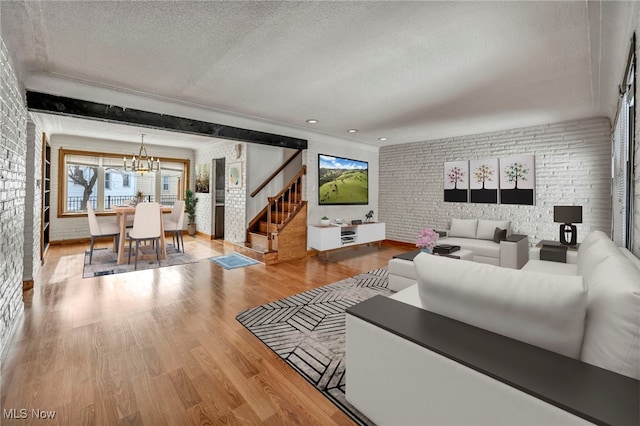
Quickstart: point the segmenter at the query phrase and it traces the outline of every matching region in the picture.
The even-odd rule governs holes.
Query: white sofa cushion
[[[611,240],[604,232],[597,230],[590,232],[580,244],[578,251],[580,253],[586,250],[593,243],[600,240]]]
[[[463,322],[574,358],[579,358],[583,337],[587,298],[586,287],[581,276],[566,276],[529,272],[430,255],[421,253],[414,259],[421,302],[425,309]]]
[[[474,256],[482,256],[495,258],[499,258],[500,254],[500,244],[492,241],[467,238],[446,237],[448,238],[439,239],[437,244],[444,244],[457,245],[464,249],[471,250],[474,254]]]
[[[453,237],[476,238],[476,236],[478,221],[477,219],[452,219],[450,229],[447,236]],[[493,234],[491,238],[493,238]]]
[[[593,242],[589,242],[586,248],[582,250],[582,244],[579,249],[577,264],[578,266],[577,273],[583,276],[589,286],[590,279],[593,272],[598,265],[607,258],[611,256],[624,257],[617,246],[608,237],[605,239],[599,239]]]
[[[477,226],[476,237],[477,239],[490,240],[493,242],[496,228],[503,229],[507,231],[507,235],[511,234],[511,220],[488,220],[480,219]]]
[[[584,361],[621,374],[640,379],[640,270],[628,259],[624,256],[611,256],[602,261],[594,270],[588,284],[589,288],[587,313],[584,340],[581,357]]]

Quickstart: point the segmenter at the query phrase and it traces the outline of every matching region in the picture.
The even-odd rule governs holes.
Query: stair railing
[[[295,152],[268,177],[249,195],[253,198],[265,187],[283,170],[303,151],[299,149]]]
[[[291,218],[299,208],[302,203],[302,178],[306,173],[306,165],[303,165],[301,169],[279,193],[272,197],[268,197],[268,204],[266,208],[267,220],[267,238],[268,250],[272,251],[272,242],[275,236],[274,232],[271,231],[272,224],[276,224],[276,229],[282,228]],[[278,213],[276,220],[273,217],[272,212]]]

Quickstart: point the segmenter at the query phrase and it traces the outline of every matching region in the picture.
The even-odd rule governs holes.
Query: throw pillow
[[[496,227],[495,230],[494,234],[493,241],[497,243],[500,243],[500,241],[505,241],[506,239],[507,234],[507,230]]]
[[[476,238],[476,232],[478,223],[478,219],[452,219],[450,229],[448,233],[448,237]]]
[[[581,276],[570,276],[531,272],[425,254],[421,253],[414,260],[418,284],[419,298],[424,308],[435,313],[518,340],[574,358],[579,358],[583,339],[587,300],[587,289]]]
[[[475,238],[480,239],[489,240],[493,240],[495,228],[506,229],[507,231],[507,235],[511,234],[511,220],[489,220],[481,219],[478,220],[477,233]]]

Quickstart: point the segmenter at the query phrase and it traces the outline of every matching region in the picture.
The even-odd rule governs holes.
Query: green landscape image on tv
[[[319,174],[318,172],[319,205],[364,205],[368,204],[368,162],[349,159],[321,154],[319,154]]]

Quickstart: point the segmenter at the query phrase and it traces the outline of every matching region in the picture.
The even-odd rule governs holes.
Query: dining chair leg
[[[161,266],[160,253],[160,243],[159,239],[157,239],[156,244],[156,249],[157,259],[159,264],[159,268]]]
[[[137,263],[139,254],[139,250],[140,240],[136,240],[136,248],[135,259],[134,270],[137,270]]]
[[[181,231],[179,231],[178,236],[179,239],[180,237],[182,248],[182,252],[185,253],[185,249],[183,237],[183,232]]]
[[[129,243],[129,249],[128,260],[128,264],[130,264],[131,252],[132,245],[132,241],[130,238]]]
[[[94,248],[94,243],[95,239],[92,235],[91,239],[90,252],[90,259],[89,264],[93,263],[92,262],[92,256]]]

